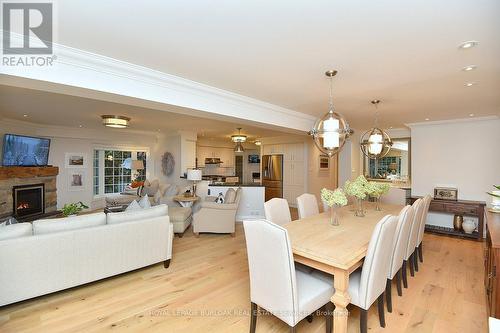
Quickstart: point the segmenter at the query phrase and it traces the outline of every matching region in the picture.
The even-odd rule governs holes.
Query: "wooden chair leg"
[[[360,332],[363,333],[367,333],[367,322],[368,310],[360,309]]]
[[[176,234],[178,237],[178,238],[182,238],[184,234],[184,232]]]
[[[402,296],[402,292],[401,275],[401,268],[396,274],[396,283],[398,296]]]
[[[418,247],[419,258],[421,263],[423,263],[423,243],[422,241]]]
[[[296,327],[291,327],[290,325],[290,333],[296,333],[297,332]]]
[[[414,259],[415,271],[417,272],[419,271],[418,262],[419,262],[418,257],[418,252],[416,248],[414,254]]]
[[[231,237],[235,238],[234,237],[236,236],[234,231],[232,234],[231,232]]]
[[[326,333],[332,333],[333,325],[333,315],[334,307],[333,303],[330,302],[326,304]]]
[[[402,274],[403,284],[404,288],[408,288],[407,273],[407,262],[405,259],[403,262],[402,270]]]
[[[312,323],[313,319],[313,315],[309,315],[305,318],[307,319],[308,323]]]
[[[389,313],[392,313],[392,281],[391,279],[387,279],[386,286],[386,290],[385,290],[387,305],[387,309]]]
[[[256,304],[252,302],[251,305],[251,316],[250,329],[250,333],[255,333],[256,329],[257,314],[258,310],[258,309]]]
[[[415,274],[414,269],[414,254],[415,253],[411,254],[408,261],[410,268],[410,274],[413,278]]]
[[[385,328],[385,322],[384,303],[384,293],[382,293],[378,298],[378,310],[380,326],[384,328]]]
[[[198,238],[199,238],[199,233],[198,232],[194,232],[195,237]]]
[[[164,268],[168,268],[170,264],[171,259],[167,259],[169,260],[165,260],[164,263]]]

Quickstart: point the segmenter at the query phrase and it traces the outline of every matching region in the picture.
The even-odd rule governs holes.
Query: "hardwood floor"
[[[0,308],[0,333],[37,332],[101,332],[105,331],[136,332],[249,332],[249,312],[250,308],[248,271],[242,224],[238,224],[235,239],[228,235],[212,235],[204,234],[196,239],[189,229],[183,238],[174,238],[173,258],[169,269],[160,264],[80,287],[31,300]],[[409,277],[409,289],[403,289],[403,297],[398,297],[393,285],[393,314],[386,313],[386,329],[379,328],[376,305],[369,310],[368,326],[371,332],[487,332],[487,323],[483,277],[482,243],[428,234],[424,239],[424,263],[414,278]],[[257,332],[288,332],[287,326],[272,316],[260,316],[257,321]],[[325,332],[325,319],[317,315],[311,324],[304,320],[298,326],[298,332]],[[349,322],[349,332],[359,332],[359,313],[353,306]]]

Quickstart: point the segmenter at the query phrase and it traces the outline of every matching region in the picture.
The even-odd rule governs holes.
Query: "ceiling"
[[[412,0],[403,2],[394,0],[371,1],[367,0],[339,1],[324,0],[308,1],[207,1],[140,1],[108,0],[89,6],[88,0],[58,1],[58,43],[140,65],[234,92],[318,117],[327,111],[328,82],[324,75],[325,70],[332,68],[340,70],[334,81],[334,100],[337,111],[343,113],[354,128],[362,129],[372,125],[374,110],[369,100],[380,99],[381,125],[399,127],[403,124],[431,120],[440,120],[500,114],[500,39],[498,35],[500,28],[500,0],[456,0],[450,1]],[[466,40],[478,40],[480,45],[467,50],[459,50],[458,45]],[[466,72],[461,70],[465,65],[478,65],[477,70]],[[465,82],[477,82],[472,87],[466,87]]]
[[[0,85],[0,117],[11,119],[31,122],[39,124],[63,126],[91,129],[103,129],[100,116],[106,114],[127,116],[131,118],[129,130],[144,131],[156,131],[160,133],[167,134],[181,130],[197,132],[199,137],[229,140],[231,135],[237,133],[236,127],[243,127],[242,134],[248,135],[248,140],[252,141],[259,138],[283,135],[283,132],[234,122],[217,120],[182,114],[175,112],[168,112],[109,102],[73,96],[15,87]]]

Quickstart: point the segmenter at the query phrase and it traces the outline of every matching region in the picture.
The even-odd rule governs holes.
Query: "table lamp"
[[[198,169],[189,169],[187,172],[187,179],[193,182],[192,189],[192,196],[195,196],[196,194],[196,184],[197,182],[202,180],[202,170]]]

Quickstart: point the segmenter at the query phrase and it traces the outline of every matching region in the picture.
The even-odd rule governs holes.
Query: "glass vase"
[[[363,203],[363,199],[357,198],[356,199],[356,205],[355,216],[359,217],[363,217],[365,216],[364,212]]]
[[[380,197],[376,197],[375,200],[375,210],[378,211],[382,211],[381,205],[381,201]]]
[[[338,206],[336,205],[334,205],[330,207],[330,224],[334,226],[338,226],[340,224],[339,222],[338,211],[337,213]]]

